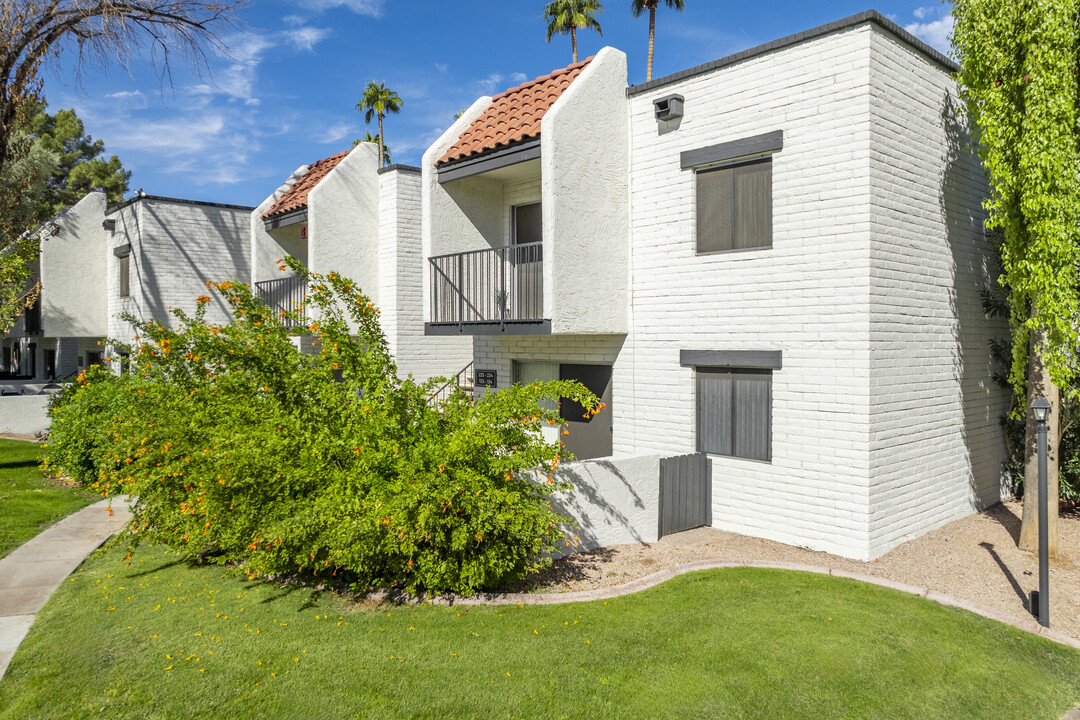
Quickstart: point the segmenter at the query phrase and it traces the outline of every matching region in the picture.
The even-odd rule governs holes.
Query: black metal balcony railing
[[[431,323],[485,323],[541,320],[543,312],[543,264],[542,243],[537,242],[431,257]]]
[[[272,312],[276,314],[285,311],[295,311],[304,312],[304,306],[307,290],[307,282],[295,277],[289,277],[254,283],[256,294],[269,306]],[[286,327],[299,327],[305,324],[292,319],[282,320]]]

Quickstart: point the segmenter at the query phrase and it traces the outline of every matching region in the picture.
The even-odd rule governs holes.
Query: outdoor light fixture
[[[1031,405],[1032,414],[1037,422],[1038,507],[1039,563],[1040,588],[1037,593],[1033,592],[1030,603],[1030,609],[1036,616],[1040,625],[1049,628],[1049,608],[1048,527],[1047,448],[1047,422],[1052,405],[1041,395]]]
[[[1045,398],[1040,396],[1033,403],[1031,407],[1035,420],[1039,423],[1045,423],[1048,419],[1051,408],[1050,404]]]

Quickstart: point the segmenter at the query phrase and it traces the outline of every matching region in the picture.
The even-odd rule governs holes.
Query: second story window
[[[712,169],[704,169],[696,171],[697,211],[697,253],[704,253],[772,247],[772,158],[765,158]]]
[[[513,206],[513,235],[512,240],[513,244],[524,244],[541,242],[543,238],[542,215],[542,203],[532,203],[532,204]]]
[[[130,297],[130,254],[118,255],[118,276],[119,296],[123,298]]]

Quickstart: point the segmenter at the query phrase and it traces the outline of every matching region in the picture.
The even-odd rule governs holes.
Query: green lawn
[[[0,685],[0,718],[402,718],[610,718],[1018,718],[1056,720],[1080,700],[1080,653],[997,623],[897,592],[839,578],[775,570],[729,569],[689,574],[645,592],[606,602],[524,608],[356,607],[328,594],[223,576],[220,569],[181,564],[170,551],[150,547],[126,563],[120,550],[94,556],[57,592],[41,612]]]
[[[42,447],[35,443],[0,439],[0,557],[5,556],[17,547],[60,519],[101,498],[73,487],[63,487],[45,476],[38,468]]]

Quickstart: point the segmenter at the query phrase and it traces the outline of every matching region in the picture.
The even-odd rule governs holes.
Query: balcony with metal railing
[[[256,294],[268,305],[273,313],[297,311],[303,314],[307,289],[307,282],[297,277],[288,277],[258,282],[254,284]],[[291,319],[283,319],[284,327],[302,327],[307,323]]]
[[[550,319],[544,318],[544,279],[543,242],[533,242],[430,257],[430,320],[424,326],[427,335],[483,334],[549,334],[551,330]]]

